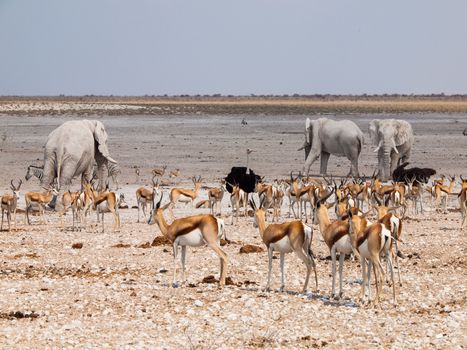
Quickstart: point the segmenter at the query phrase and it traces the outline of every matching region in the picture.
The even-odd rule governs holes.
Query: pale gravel
[[[384,286],[381,306],[376,308],[358,306],[354,301],[359,292],[360,269],[357,262],[346,261],[344,269],[345,300],[329,301],[331,261],[324,259],[329,253],[316,227],[312,249],[317,256],[319,291],[313,292],[314,283],[310,283],[308,295],[300,295],[306,269],[292,254],[286,257],[286,293],[279,293],[279,260],[273,260],[273,292],[263,293],[267,272],[267,253],[238,254],[242,244],[262,245],[251,218],[241,218],[238,225],[231,226],[228,200],[224,197],[223,210],[228,238],[235,242],[224,247],[229,257],[228,274],[238,285],[222,288],[201,282],[208,274],[218,277],[219,265],[217,257],[207,248],[189,248],[187,260],[189,286],[171,288],[172,262],[171,246],[137,248],[160,234],[156,226],[136,222],[136,209],[121,210],[122,228],[119,233],[101,233],[92,214],[87,231],[73,232],[69,229],[71,218],[67,215],[67,230],[61,231],[56,213],[46,213],[51,226],[39,225],[35,217],[32,226],[25,226],[19,214],[19,230],[11,233],[3,231],[0,237],[1,266],[0,271],[0,343],[2,348],[245,348],[401,348],[428,349],[437,348],[462,349],[467,345],[466,276],[466,231],[459,232],[460,214],[452,209],[446,214],[430,211],[405,222],[402,249],[407,258],[400,261],[403,285],[398,291],[396,308],[391,305],[391,288]],[[267,136],[284,128],[291,131],[297,130],[303,118],[290,118],[290,125],[280,123],[274,118],[248,117],[253,128],[243,132],[238,117],[200,118],[215,129],[203,127],[187,118],[123,117],[106,117],[113,153],[123,166],[123,190],[131,207],[135,203],[134,192],[138,185],[149,182],[147,172],[153,166],[169,163],[169,168],[180,167],[182,175],[174,182],[189,187],[189,176],[202,174],[212,186],[233,165],[243,163],[244,142],[258,150],[254,168],[270,177],[285,176],[294,163],[287,156],[297,148],[288,135],[280,135],[272,142],[266,141]],[[40,149],[49,130],[68,117],[47,118],[2,117],[4,130],[18,130],[16,137],[7,138],[0,154],[1,164],[9,172],[0,177],[1,189],[7,191],[11,175],[23,176],[28,163],[40,157]],[[414,158],[419,164],[430,159],[448,173],[460,173],[465,166],[465,141],[456,139],[434,118],[433,126],[414,124],[419,136]],[[11,319],[5,316],[16,311],[38,313],[38,318]],[[178,145],[186,141],[182,134],[191,128],[193,134],[190,138],[191,157]],[[366,150],[362,166],[368,172],[374,162],[370,150]],[[148,156],[154,142],[165,144],[164,151]],[[140,165],[143,173],[137,184],[132,168],[134,164]],[[192,213],[191,207],[179,207],[175,213],[179,217]],[[142,134],[138,140],[131,140],[130,123]],[[268,164],[265,142],[269,144],[274,164]],[[442,151],[447,142],[455,156],[446,157]],[[36,180],[23,185],[25,190],[39,188]],[[430,154],[423,153],[428,143],[436,144]],[[448,207],[456,208],[456,197],[452,196]],[[83,249],[72,249],[72,244],[83,242]],[[111,228],[111,216],[106,214],[106,228]],[[340,171],[331,157],[330,168]],[[112,247],[120,243],[130,246],[126,248]],[[206,140],[218,145],[206,147]],[[140,154],[146,154],[145,160],[137,160]],[[287,219],[285,203],[282,218]],[[199,197],[207,198],[205,189]]]

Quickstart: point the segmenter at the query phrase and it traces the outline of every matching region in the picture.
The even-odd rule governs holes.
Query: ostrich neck
[[[246,169],[247,167],[246,172],[248,175],[249,173],[249,154],[247,154],[247,160]]]

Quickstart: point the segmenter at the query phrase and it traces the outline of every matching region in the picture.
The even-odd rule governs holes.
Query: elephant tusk
[[[112,158],[109,156],[107,157],[106,157],[108,161],[112,163],[117,164],[117,161]]]
[[[376,152],[380,150],[379,149],[382,147],[383,141],[384,140],[381,140],[378,145],[377,148],[372,152]]]
[[[394,139],[393,142],[393,148],[396,154],[399,154],[399,150],[398,152]]]

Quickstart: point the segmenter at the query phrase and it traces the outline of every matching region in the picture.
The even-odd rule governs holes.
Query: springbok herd
[[[379,303],[384,276],[392,289],[392,301],[396,303],[396,284],[394,280],[394,269],[397,273],[398,285],[402,286],[398,258],[403,255],[399,244],[404,243],[403,226],[404,219],[409,212],[440,216],[447,211],[448,196],[457,196],[461,214],[460,230],[464,227],[467,215],[467,179],[460,177],[460,184],[456,182],[456,176],[442,177],[428,184],[414,179],[398,182],[383,183],[375,176],[368,180],[361,178],[349,178],[337,180],[332,178],[307,178],[291,173],[289,178],[274,181],[268,184],[263,181],[257,183],[255,193],[246,193],[236,184],[228,184],[233,188],[230,194],[231,224],[254,217],[253,225],[257,227],[268,252],[268,275],[266,289],[269,291],[274,250],[280,253],[281,292],[284,288],[284,255],[293,252],[308,268],[302,292],[306,292],[310,274],[313,268],[316,290],[318,286],[316,266],[311,248],[315,224],[329,250],[332,261],[332,297],[339,298],[343,295],[343,267],[346,255],[359,256],[362,274],[360,302]],[[143,214],[144,222],[158,225],[162,234],[172,242],[174,259],[173,286],[177,285],[177,260],[180,246],[181,278],[185,283],[186,247],[208,246],[221,258],[219,285],[225,285],[229,257],[220,245],[222,235],[226,241],[222,213],[222,202],[226,196],[226,184],[223,180],[218,187],[205,187],[207,199],[199,200],[203,179],[199,177],[192,177],[193,188],[163,188],[157,178],[161,173],[153,172],[151,188],[141,187],[136,190],[136,198],[139,223]],[[65,225],[63,217],[71,208],[73,220],[72,230],[86,230],[88,226],[86,219],[91,210],[95,210],[104,232],[104,213],[109,212],[113,215],[113,231],[120,230],[120,217],[119,212],[125,197],[107,189],[98,192],[91,183],[85,183],[81,191],[64,193],[58,201],[62,205],[57,209],[63,229]],[[11,180],[11,193],[4,193],[1,198],[2,219],[1,230],[6,216],[9,230],[16,229],[16,215],[22,180],[16,184]],[[38,209],[42,224],[47,224],[44,207],[53,200],[54,190],[46,192],[27,192],[24,196],[26,205],[25,214],[27,225],[31,224],[29,213]],[[179,203],[190,204],[194,212],[202,208],[210,208],[210,214],[202,213],[174,220],[173,208]],[[335,288],[337,254],[339,257],[339,293]],[[376,294],[373,300],[371,294],[371,269],[374,273]],[[173,221],[169,225],[164,216],[165,209],[169,209]],[[284,216],[291,220],[279,223]],[[150,209],[149,219],[147,215],[148,205]],[[289,210],[283,213],[284,206]]]

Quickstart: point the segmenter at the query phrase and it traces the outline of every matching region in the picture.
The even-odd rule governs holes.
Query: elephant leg
[[[380,178],[382,178],[385,176],[384,173],[384,156],[385,158],[384,152],[381,148],[378,152],[378,170],[376,176]]]
[[[309,172],[309,168],[310,169],[312,164],[317,160],[321,152],[320,150],[312,149],[308,155],[308,156],[306,159],[303,171],[306,176],[308,176]]]
[[[55,156],[55,152],[49,154],[46,152],[44,159],[44,165],[43,176],[41,180],[41,186],[46,188],[50,188],[51,187],[56,176],[55,161],[56,161]]]
[[[320,174],[325,175],[327,172],[327,168],[329,157],[330,157],[330,153],[322,151],[321,154],[321,161],[320,170]]]

